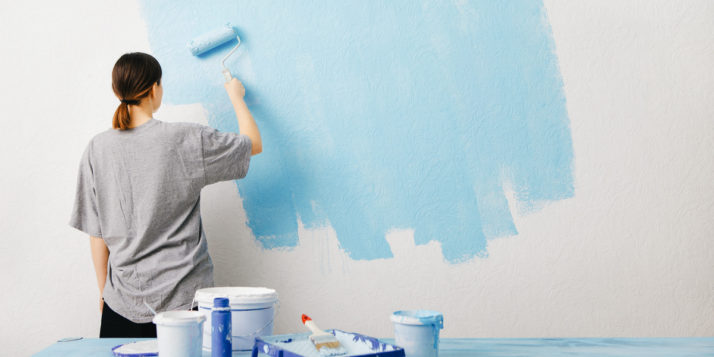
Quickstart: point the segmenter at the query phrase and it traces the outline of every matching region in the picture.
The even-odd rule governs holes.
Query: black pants
[[[144,323],[135,323],[123,317],[111,309],[105,302],[103,308],[99,337],[102,338],[153,338],[157,337],[156,328],[152,322]]]
[[[99,337],[102,338],[157,338],[156,326],[152,322],[146,323],[135,323],[123,317],[111,309],[105,302],[103,306]],[[198,307],[194,307],[192,310],[197,311]]]

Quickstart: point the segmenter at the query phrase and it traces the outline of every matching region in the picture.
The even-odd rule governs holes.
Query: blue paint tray
[[[252,354],[252,357],[266,356],[275,357],[320,357],[320,354],[309,339],[310,333],[296,334],[265,336],[256,338]],[[403,348],[393,345],[381,342],[376,338],[366,336],[356,333],[352,333],[334,329],[326,331],[334,335],[348,353],[339,357],[364,357],[368,356],[377,357],[404,357],[405,355]]]

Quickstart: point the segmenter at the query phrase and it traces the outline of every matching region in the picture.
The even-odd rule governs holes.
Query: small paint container
[[[439,312],[427,310],[406,310],[394,312],[390,318],[394,325],[395,345],[404,348],[406,357],[438,357],[439,333],[443,328],[443,315]]]
[[[228,298],[214,298],[214,304],[211,316],[211,326],[212,330],[211,345],[211,357],[232,357],[231,313]]]
[[[157,327],[157,335],[159,354],[161,356],[184,357],[202,357],[203,325],[206,319],[203,313],[196,311],[176,310],[178,311],[168,311],[157,314],[153,320]]]

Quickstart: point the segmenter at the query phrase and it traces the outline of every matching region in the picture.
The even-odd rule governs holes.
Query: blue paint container
[[[394,324],[395,338],[395,344],[404,348],[406,357],[438,357],[439,332],[443,327],[443,315],[439,312],[427,310],[407,310],[405,311],[396,311],[391,315],[391,319]]]
[[[212,357],[231,357],[232,354],[231,313],[229,298],[214,298],[214,305],[211,314],[211,324],[212,335],[211,347],[212,345],[211,354]]]

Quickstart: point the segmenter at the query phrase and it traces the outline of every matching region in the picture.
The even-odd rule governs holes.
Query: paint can
[[[212,357],[231,357],[232,353],[231,314],[229,303],[229,299],[225,298],[215,298],[213,309],[211,313],[211,326],[212,330],[211,347],[212,347],[211,354]]]
[[[185,357],[201,357],[202,353],[203,325],[205,321],[205,316],[202,312],[194,311],[179,310],[177,311],[168,311],[157,314],[152,321],[156,324],[157,330],[158,350],[160,356]]]
[[[439,333],[443,328],[443,315],[439,312],[427,310],[405,310],[394,312],[390,318],[394,325],[395,343],[398,346],[404,348],[406,357],[438,357]]]
[[[214,287],[197,290],[195,294],[195,299],[198,303],[199,312],[203,313],[207,320],[203,330],[203,350],[211,350],[211,315],[214,298],[229,298],[232,326],[232,351],[247,351],[253,348],[255,337],[272,335],[273,324],[278,304],[278,295],[275,290],[263,287]]]

